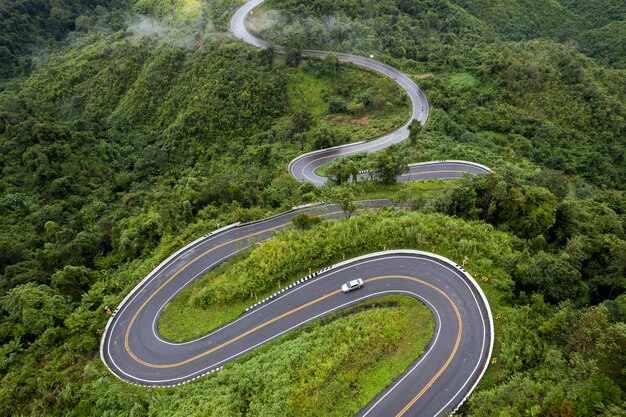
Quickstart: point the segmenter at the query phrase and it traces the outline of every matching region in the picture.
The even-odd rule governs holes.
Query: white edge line
[[[189,250],[195,245],[203,243],[223,233],[236,228],[241,228],[291,214],[297,211],[318,206],[330,206],[335,204],[321,201],[316,203],[312,203],[303,208],[293,208],[284,212],[265,218],[245,223],[234,223],[215,230],[198,238],[192,242],[182,247],[163,261],[156,267],[129,292],[117,306],[107,322],[100,343],[100,358],[110,372],[115,375],[120,379],[127,382],[128,381],[118,376],[109,366],[104,357],[104,344],[110,327],[114,321],[118,311],[120,312],[131,298],[135,296],[138,291],[142,290],[148,281],[153,278],[165,268],[172,261],[181,254]],[[356,202],[363,203],[381,201],[385,201],[388,199],[369,199]]]
[[[350,306],[355,305],[362,301],[386,294],[397,294],[401,293],[414,295],[417,299],[422,300],[427,304],[432,305],[429,301],[426,300],[418,294],[403,290],[391,290],[389,291],[382,291],[361,297],[340,305],[311,317],[264,340],[229,357],[208,366],[190,375],[184,377],[189,379],[179,382],[173,382],[170,384],[162,385],[162,387],[172,387],[181,385],[191,381],[191,375],[195,375],[202,372],[209,373],[222,369],[225,365],[217,366],[230,361],[243,355],[248,352],[277,338],[312,321],[334,312]],[[166,383],[172,381],[179,381],[183,376],[175,379],[154,381],[155,382]],[[142,384],[135,382],[131,382],[136,385],[147,387],[155,387],[151,384]],[[148,382],[152,381],[135,377],[131,377],[137,380]],[[435,343],[432,343],[427,353],[431,351]],[[438,337],[440,332],[440,327],[435,335]],[[206,369],[214,368],[207,372]],[[437,311],[437,316],[439,316]]]
[[[305,158],[305,157],[325,152],[343,148],[351,146],[365,143],[367,141],[360,141],[342,145],[340,145],[331,147],[312,151],[299,155],[290,161],[288,165],[287,170],[292,174],[292,166],[301,159]]]
[[[137,285],[131,291],[122,301],[114,311],[117,312],[127,301],[132,296],[152,277],[182,252],[188,250],[191,246],[210,238],[217,233],[237,226],[239,224],[234,224],[225,227],[208,235],[206,235],[183,247],[166,259]],[[490,324],[490,347],[487,359],[491,357],[494,342],[493,319],[490,307],[485,295],[481,288],[469,273],[464,270],[459,268],[473,285],[480,295],[487,310]],[[387,251],[384,253],[413,253],[433,257],[442,261],[453,265],[457,267],[459,266],[448,259],[437,254],[419,251],[405,250],[398,251]],[[305,156],[331,150],[363,143],[364,142],[357,142],[326,149],[313,151],[297,157],[289,163],[288,167],[289,173],[293,164]],[[117,313],[113,313],[106,324],[100,346],[101,359],[108,369],[108,365],[104,359],[103,349],[108,329]],[[348,260],[332,266],[325,270],[329,270],[357,260],[379,255],[383,252],[377,252]],[[489,364],[489,360],[487,360],[479,378],[477,380],[470,391],[453,412],[470,396],[484,374]],[[380,64],[401,75],[405,76],[409,81],[414,83],[417,87],[418,91],[423,93],[417,84],[407,76],[396,69],[384,63]],[[384,75],[389,76],[383,72],[362,63],[353,62],[378,72]],[[483,165],[475,163],[468,164],[483,168],[488,172],[492,170]],[[400,132],[408,126],[408,122],[407,124],[391,134],[382,137],[392,136],[390,135]],[[290,211],[265,219],[259,221],[263,221],[291,212]],[[324,51],[309,51],[314,53],[324,53]],[[457,162],[468,163],[467,161],[446,161],[449,162]],[[417,104],[413,102],[414,112]],[[259,1],[257,5],[261,4],[264,1]],[[396,80],[399,85],[403,87],[398,80]],[[414,119],[412,115],[410,122]],[[411,95],[408,96],[412,99]]]
[[[481,164],[475,162],[462,160],[443,160],[439,161],[433,161],[414,163],[408,164],[409,167],[427,165],[437,165],[443,163],[454,163],[461,164],[478,167],[484,170],[488,173],[492,172],[491,168]]]
[[[131,290],[117,306],[107,322],[101,339],[100,348],[100,352],[101,360],[109,370],[113,373],[104,359],[103,353],[104,351],[104,343],[110,326],[114,320],[117,313],[128,301],[136,292],[141,290],[144,285],[153,277],[163,269],[167,267],[169,263],[183,253],[189,250],[196,245],[206,241],[240,225],[241,223],[237,222],[215,230],[194,240],[190,243],[184,246],[172,254],[158,265]]]
[[[493,319],[489,303],[482,289],[470,274],[458,265],[449,259],[434,253],[416,250],[403,249],[401,250],[391,250],[372,253],[349,259],[323,269],[319,272],[331,271],[361,260],[377,257],[391,255],[413,255],[434,258],[450,266],[452,270],[461,272],[474,287],[479,294],[483,302],[488,315],[490,328],[490,341],[489,352],[486,358],[485,365],[482,370],[476,381],[465,396],[454,409],[451,413],[454,414],[473,392],[475,388],[482,378],[489,364],[494,342]],[[219,362],[215,363],[191,375],[195,376],[199,372],[204,372],[208,369],[228,361],[272,340],[293,329],[302,326],[310,321],[349,305],[367,298],[373,298],[373,294],[345,304],[315,316],[277,334],[270,338]],[[422,354],[417,364],[411,368],[411,372],[417,367],[432,349],[432,345],[425,354]],[[391,391],[389,391],[367,410],[365,416]],[[437,414],[438,414],[453,401],[457,394],[465,388],[465,384],[452,398]],[[171,385],[164,385],[164,387],[177,386],[191,381],[189,374],[187,380]],[[404,378],[408,377],[408,372],[403,378],[394,384],[394,388],[401,383]],[[269,306],[274,302],[279,300],[276,299],[262,307]],[[328,276],[340,271],[333,271],[323,277]],[[208,372],[217,371],[223,367],[219,367]],[[167,379],[153,382],[168,382]],[[176,378],[169,381],[177,381],[182,378]],[[417,298],[431,304],[419,296]],[[127,374],[128,376],[137,380],[141,378],[133,377]],[[144,386],[155,386],[151,384],[144,385],[138,384]],[[141,380],[146,382],[152,382],[148,380]],[[397,293],[401,291],[391,291]],[[481,353],[478,364],[480,363]],[[482,309],[478,306],[479,311]]]

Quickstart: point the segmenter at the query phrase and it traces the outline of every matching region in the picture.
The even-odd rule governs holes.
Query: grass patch
[[[476,270],[490,277],[490,281],[505,293],[511,289],[512,281],[502,265],[493,264],[493,259],[506,259],[517,256],[512,249],[512,240],[508,235],[496,232],[491,226],[448,218],[438,214],[381,210],[373,212],[365,212],[348,220],[324,221],[312,229],[305,231],[291,229],[280,232],[274,238],[251,249],[247,255],[241,255],[210,271],[186,289],[167,306],[159,321],[159,329],[164,336],[173,340],[183,341],[196,338],[235,318],[256,300],[249,296],[254,293],[260,299],[307,274],[309,269],[316,270],[335,262],[372,251],[397,248],[411,248],[437,252],[459,262],[466,256],[471,260],[467,270]],[[424,193],[440,193],[436,182],[410,184],[409,186]]]
[[[304,59],[302,63],[308,63],[292,70],[288,80],[288,98],[291,112],[309,112],[314,118],[317,125],[325,125],[345,139],[341,143],[371,140],[392,132],[407,122],[411,114],[410,100],[404,91],[391,79],[371,70],[351,64],[341,64],[336,72],[332,75],[325,72],[322,63],[316,59]],[[262,30],[273,18],[267,14],[271,9],[265,4],[257,8],[248,16],[246,24],[252,33],[263,38]],[[329,103],[331,97],[345,102],[347,110],[337,113],[329,112]],[[374,98],[371,102],[361,99],[364,93]],[[284,57],[279,55],[275,61],[284,65]]]
[[[373,140],[383,136],[396,130],[405,124],[410,116],[410,109],[407,107],[397,107],[392,106],[380,111],[374,111],[355,116],[349,115],[332,115],[326,116],[324,120],[329,126],[332,129],[343,131],[350,139],[347,143]]]
[[[329,163],[326,164],[321,166],[316,169],[315,172],[318,175],[323,177],[327,177],[329,176],[328,171]]]
[[[345,358],[339,366],[332,365],[334,355],[330,355],[330,364],[324,359],[326,372],[322,371],[322,379],[312,372],[313,380],[317,382],[317,387],[313,389],[307,385],[296,384],[295,398],[299,398],[296,409],[304,415],[350,415],[355,414],[364,407],[380,392],[391,383],[421,355],[434,335],[434,318],[429,310],[418,300],[407,296],[388,296],[368,301],[339,313],[312,326],[311,333],[322,329],[325,323],[329,324],[331,329],[343,329],[344,334],[336,334],[330,348],[342,352],[341,356]],[[366,332],[374,337],[367,342],[368,348],[357,346],[350,348],[349,338],[357,338],[356,345],[362,344],[359,340]],[[372,334],[374,327],[379,328],[385,326],[384,335]]]
[[[173,302],[169,303],[159,319],[158,328],[162,336],[170,340],[181,342],[193,340],[205,335],[219,327],[232,321],[238,317],[253,303],[248,300],[239,301],[231,304],[219,305],[213,305],[206,307],[202,307],[189,301],[193,294],[191,291],[184,290]],[[266,295],[271,295],[272,291],[268,291]],[[266,298],[264,294],[260,299]]]
[[[326,126],[343,139],[340,143],[347,143],[370,140],[380,137],[397,129],[406,123],[411,114],[409,100],[405,93],[395,82],[375,72],[354,65],[342,64],[336,74],[331,76],[323,72],[320,61],[314,60],[298,68],[289,70],[288,89],[288,100],[292,112],[309,112],[313,117],[317,126]],[[362,94],[369,94],[376,98],[373,102],[357,110],[331,114],[328,104],[331,97],[344,101],[349,106],[360,102]]]
[[[364,399],[368,399],[363,406],[369,402],[369,398],[375,397],[383,388],[387,386],[404,370],[421,355],[434,335],[434,318],[429,310],[421,303],[412,297],[404,296],[389,296],[368,302],[375,305],[390,300],[395,304],[394,308],[401,314],[396,317],[399,321],[397,330],[403,331],[402,339],[393,353],[387,358],[369,369],[357,382],[357,386],[362,393]]]
[[[290,78],[288,84],[288,93],[289,101],[294,111],[308,111],[315,117],[321,117],[326,115],[327,109],[327,105],[323,98],[324,93],[331,90],[332,86],[330,78],[317,77],[314,74],[303,71],[299,71]]]
[[[403,207],[410,207],[417,201],[427,202],[435,199],[445,192],[445,190],[455,187],[456,180],[438,180],[418,181],[407,183],[398,183],[386,185],[373,181],[366,180],[343,185],[351,190],[356,200],[362,200],[386,198]]]
[[[159,319],[158,326],[161,335],[171,340],[181,342],[192,340],[200,337],[240,316],[248,307],[272,294],[283,286],[295,281],[305,275],[308,271],[299,272],[293,275],[288,282],[281,282],[277,286],[256,294],[256,299],[246,299],[227,304],[209,305],[202,306],[199,300],[194,299],[200,289],[208,285],[212,280],[224,273],[228,273],[229,264],[243,260],[247,254],[240,254],[229,261],[208,272],[188,288],[184,290],[170,303],[166,307]],[[398,183],[390,185],[384,185],[371,181],[363,181],[359,183],[348,185],[357,199],[361,200],[387,198],[405,207],[411,207],[418,198],[421,202],[434,199],[452,185],[451,181],[432,180],[410,183]]]
[[[455,88],[466,88],[473,87],[479,84],[479,80],[472,75],[464,72],[465,73],[457,73],[449,75],[449,81],[451,86]]]
[[[341,416],[354,415],[400,375],[423,353],[434,334],[434,316],[420,301],[407,296],[395,295],[377,298],[326,316],[259,348],[213,375],[175,389],[162,392],[169,400],[156,402],[151,410],[159,415],[186,416],[179,399],[194,404],[193,412],[205,415],[323,416]],[[237,401],[245,395],[247,401]]]
[[[448,189],[455,187],[457,180],[441,180],[433,179],[425,181],[417,181],[405,183],[397,183],[386,185],[375,181],[367,180],[362,180],[356,183],[350,183],[342,184],[341,187],[350,190],[355,200],[383,199],[385,198],[390,200],[403,208],[408,207],[416,207],[412,203],[418,201],[427,202],[435,199],[443,194]]]

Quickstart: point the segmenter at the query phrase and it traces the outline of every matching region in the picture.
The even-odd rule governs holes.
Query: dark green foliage
[[[69,312],[69,307],[61,295],[52,291],[52,289],[45,285],[37,285],[33,283],[29,283],[17,287],[8,292],[1,300],[0,305],[7,314],[7,320],[12,323],[15,327],[13,336],[19,337],[26,336],[39,336],[59,325]]]
[[[330,96],[328,99],[328,112],[329,114],[336,113],[343,113],[347,112],[347,105],[345,101],[345,100],[340,97],[336,96]]]
[[[567,306],[557,308],[547,306],[538,295],[522,308],[504,310],[501,316],[502,346],[497,367],[511,375],[497,387],[479,392],[472,396],[466,411],[473,416],[490,416],[497,412],[513,415],[522,415],[529,412],[550,415],[595,416],[623,416],[624,378],[620,374],[626,364],[624,355],[626,339],[624,323],[612,320],[604,307],[594,307],[577,310]]]
[[[358,207],[355,201],[354,195],[350,191],[346,190],[334,190],[331,194],[330,199],[338,204],[343,212],[346,218],[350,218],[352,214],[356,211]]]
[[[396,247],[412,247],[443,254],[455,260],[469,259],[466,268],[483,284],[496,314],[496,361],[461,415],[624,416],[626,287],[625,199],[622,192],[626,183],[624,75],[624,2],[596,0],[523,1],[273,0],[275,25],[258,25],[262,34],[291,48],[288,57],[248,47],[223,35],[238,0],[141,0],[130,2],[0,1],[0,79],[19,74],[0,87],[0,415],[308,415],[337,415],[345,403],[353,415],[363,404],[354,402],[353,390],[369,386],[363,374],[397,350],[398,333],[409,321],[390,305],[346,321],[328,321],[259,352],[214,376],[180,389],[149,391],[118,382],[95,357],[107,314],[151,268],[187,241],[228,223],[257,219],[301,203],[325,199],[339,203],[347,218],[355,212],[358,192],[397,190],[397,205],[428,213],[380,212],[333,223],[302,216],[294,220],[302,230],[290,230],[208,277],[213,280],[198,291],[190,311],[217,302],[236,307],[247,303],[254,292],[274,292],[276,287],[350,255]],[[425,127],[412,123],[410,141],[370,158],[378,179],[390,183],[409,161],[455,158],[484,162],[497,173],[448,184],[434,182],[418,187],[349,181],[369,163],[362,155],[338,161],[326,168],[340,186],[323,190],[296,181],[284,170],[289,160],[302,152],[352,141],[374,138],[406,122],[407,99],[392,82],[338,63],[332,54],[322,61],[300,59],[298,51],[312,47],[374,55],[416,77],[433,107]],[[357,364],[344,360],[350,347],[376,353]],[[403,370],[400,365],[375,389]],[[267,9],[254,14],[261,22]]]
[[[580,39],[581,45],[581,50],[586,54],[598,60],[603,63],[622,69],[626,69],[626,18],[622,17],[623,20],[609,23],[602,27],[590,30],[582,34]]]
[[[544,169],[534,177],[534,182],[540,186],[549,190],[557,199],[559,201],[563,200],[568,195],[569,189],[569,180],[565,175],[558,171],[550,169]]]
[[[440,253],[453,259],[462,259],[467,254],[477,269],[484,266],[483,272],[491,274],[499,289],[506,293],[513,292],[513,284],[510,277],[503,273],[506,258],[510,261],[519,256],[512,247],[515,238],[504,233],[495,231],[492,226],[455,219],[439,214],[426,214],[414,212],[396,212],[389,210],[362,213],[341,221],[324,221],[315,227],[303,231],[291,229],[260,245],[244,258],[210,272],[186,291],[191,295],[188,302],[192,305],[230,304],[236,301],[249,299],[251,293],[261,294],[276,287],[277,283],[285,284],[301,277],[304,271],[317,269],[348,257],[379,250],[397,248],[412,248],[430,251],[435,245]],[[339,187],[332,187],[326,199],[337,203],[349,214],[357,208],[350,192]],[[488,266],[492,259],[496,266]],[[494,255],[501,252],[500,258]]]
[[[586,36],[595,24],[580,16],[582,6],[570,4],[571,10],[558,2],[526,1],[445,1],[433,3],[424,1],[405,2],[397,0],[324,3],[289,0],[275,0],[269,4],[278,10],[267,15],[277,25],[259,24],[261,36],[279,41],[289,33],[298,33],[306,47],[374,55],[412,74],[433,72],[435,76],[418,80],[433,107],[430,118],[420,135],[411,137],[413,144],[423,149],[430,135],[444,135],[452,141],[464,144],[459,153],[469,146],[479,148],[476,154],[484,153],[485,147],[502,158],[527,158],[547,168],[582,177],[600,186],[621,189],[626,183],[626,168],[622,139],[626,134],[626,106],[623,93],[626,79],[625,71],[605,68],[601,64],[617,62],[624,56],[620,6],[612,2],[610,35]],[[331,97],[328,108],[337,112],[359,111],[359,102],[350,103],[340,97]],[[599,58],[594,62],[577,51]],[[263,21],[262,13],[255,18]]]
[[[594,44],[586,44],[590,38],[603,43],[603,47],[590,52],[592,56],[619,66],[622,58],[619,54],[624,45],[621,27],[626,15],[626,7],[623,2],[595,0],[591,4],[578,0],[538,1],[516,0],[512,1],[500,0],[475,1],[471,0],[449,0],[434,2],[423,0],[365,0],[357,3],[350,1],[323,2],[319,1],[311,2],[299,0],[273,0],[268,7],[277,11],[271,15],[274,25],[263,25],[263,36],[285,39],[312,47],[334,51],[355,51],[361,54],[382,53],[399,58],[405,58],[420,62],[438,61],[445,49],[460,43],[472,44],[484,40],[492,41],[497,38],[516,41],[547,38],[573,44],[580,42],[582,51],[590,51]],[[601,30],[615,41],[611,44],[609,40],[598,35]]]
[[[495,174],[465,179],[434,202],[435,208],[449,214],[471,219],[481,219],[504,230],[509,230],[527,241],[527,255],[518,262],[516,275],[517,291],[542,294],[545,300],[555,304],[567,300],[579,305],[595,304],[607,299],[614,298],[626,289],[626,242],[624,238],[624,220],[604,204],[589,200],[578,200],[566,199],[557,205],[554,195],[546,189],[531,185],[513,184]],[[542,178],[539,183],[551,183],[550,179]]]
[[[322,126],[318,128],[307,133],[307,134],[312,142],[315,149],[322,149],[332,147],[346,142],[347,137],[340,137],[337,133],[330,129],[326,126]]]
[[[589,21],[589,26],[594,27],[601,27],[612,21],[618,21],[626,18],[626,5],[622,2],[616,2],[600,0],[560,0],[561,4],[574,13]]]
[[[337,66],[334,78],[323,70],[324,62],[310,62],[293,69],[272,60],[273,55],[228,39],[202,36],[179,29],[175,21],[156,21],[133,15],[119,33],[99,26],[88,30],[49,56],[27,77],[14,81],[10,90],[0,94],[0,319],[1,378],[0,415],[13,415],[23,411],[36,413],[35,392],[42,387],[39,405],[49,410],[57,399],[47,393],[60,390],[93,357],[107,316],[104,307],[114,308],[141,276],[185,241],[229,223],[257,219],[300,203],[320,200],[320,189],[300,183],[284,171],[290,159],[329,140],[328,145],[349,140],[348,132],[354,132],[351,115],[341,120],[326,121],[325,93],[343,94],[349,100],[377,84],[380,97],[395,96],[390,114],[373,105],[369,116],[374,134],[383,134],[401,123],[408,106],[393,84],[371,73]],[[145,12],[152,6],[168,15],[170,2],[137,3],[133,6]],[[328,86],[329,91],[292,91],[292,85],[305,78],[305,87]],[[60,399],[56,413],[66,414]],[[143,33],[138,22],[145,22],[149,33]],[[219,7],[229,8],[235,3],[219,2]],[[37,367],[49,369],[35,375]]]
[[[220,214],[219,206],[236,202],[244,210],[255,205],[273,208],[297,203],[300,195],[295,180],[276,180],[291,156],[296,156],[299,146],[290,146],[290,139],[278,144],[272,136],[273,126],[287,107],[286,84],[276,72],[262,64],[256,51],[239,48],[228,42],[207,42],[203,49],[189,50],[152,44],[144,39],[126,40],[113,35],[103,41],[96,40],[90,47],[70,49],[63,55],[53,57],[47,67],[34,72],[17,93],[4,96],[6,129],[0,136],[1,162],[3,169],[0,204],[2,231],[0,265],[3,291],[28,281],[50,284],[51,276],[66,265],[94,267],[102,257],[115,251],[114,258],[131,259],[153,249],[162,237],[183,230],[202,209],[205,218],[214,218]],[[293,134],[304,133],[316,122],[308,112],[298,111],[293,114]],[[70,298],[77,299],[89,284],[78,284]],[[63,96],[72,97],[72,102],[81,104],[69,113]],[[334,137],[335,133],[321,126],[318,131]]]
[[[348,157],[349,158],[339,158],[335,160],[326,167],[325,168],[325,173],[335,184],[339,185],[348,181],[351,180],[356,182],[360,171],[358,164],[353,159]]]
[[[412,144],[416,144],[420,133],[422,129],[422,127],[421,123],[417,120],[412,120],[409,126],[409,139]]]
[[[521,275],[519,282],[521,288],[527,289],[530,292],[541,292],[546,300],[556,303],[567,300],[575,300],[581,304],[588,302],[588,290],[587,286],[581,279],[581,273],[570,264],[555,257],[547,254],[539,254]]]
[[[532,238],[542,234],[546,234],[555,225],[556,202],[554,197],[547,189],[531,186],[520,186],[508,183],[496,174],[464,179],[460,186],[455,188],[437,203],[441,211],[453,215],[457,215],[473,219],[482,219],[494,225],[509,229],[522,238]]]
[[[1,0],[0,5],[0,79],[27,72],[31,69],[29,55],[34,49],[44,47],[48,41],[61,41],[67,33],[76,29],[81,29],[88,25],[99,20],[109,21],[110,14],[107,8],[115,8],[120,6],[121,1],[108,2],[103,0],[58,1],[40,0]]]
[[[286,53],[286,59],[285,61],[287,65],[293,67],[297,67],[300,63],[302,56],[301,51],[298,49],[293,48],[289,48]]]
[[[405,160],[394,152],[392,148],[387,148],[386,150],[379,152],[370,154],[369,159],[369,173],[371,178],[384,184],[391,184],[395,182],[397,177],[409,171],[409,168]]]
[[[53,274],[51,278],[51,287],[55,289],[60,293],[68,296],[77,301],[97,280],[99,278],[96,272],[84,267],[76,267],[68,265]]]
[[[325,73],[332,77],[336,76],[338,72],[340,67],[340,63],[337,57],[334,53],[329,53],[323,60],[323,69]]]
[[[375,299],[312,323],[301,330],[286,335],[275,343],[260,348],[236,363],[228,365],[218,373],[174,389],[160,390],[136,390],[113,378],[107,377],[94,381],[69,398],[68,405],[79,403],[75,410],[85,410],[85,414],[97,416],[115,409],[115,415],[130,415],[131,410],[151,415],[186,416],[191,413],[215,416],[235,416],[240,415],[282,417],[355,415],[384,386],[422,351],[432,336],[434,324],[428,310],[416,300],[396,296]],[[354,352],[368,352],[368,355],[354,355]]]

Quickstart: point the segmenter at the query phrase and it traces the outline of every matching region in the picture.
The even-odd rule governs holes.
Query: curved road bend
[[[408,122],[396,131],[374,140],[315,151],[295,158],[289,165],[289,171],[296,179],[308,181],[318,186],[325,184],[326,178],[315,174],[315,169],[330,162],[338,157],[361,152],[370,152],[380,150],[403,141],[409,136],[408,126],[412,120],[419,120],[423,125],[428,118],[430,109],[428,101],[422,91],[411,78],[394,68],[369,58],[343,53],[336,54],[339,61],[352,63],[368,68],[393,79],[409,96],[412,106],[412,113]],[[248,13],[265,1],[263,0],[251,0],[238,9],[231,21],[231,33],[248,43],[258,47],[265,48],[272,46],[276,51],[284,51],[283,47],[273,46],[249,33],[245,24],[245,18]],[[303,50],[303,56],[322,58],[329,53],[325,51]]]
[[[322,186],[328,179],[316,174],[316,169],[331,162],[338,157],[364,152],[371,152],[381,150],[405,140],[409,135],[408,127],[413,120],[418,120],[422,125],[426,123],[430,110],[428,101],[424,93],[410,77],[395,68],[366,57],[342,53],[335,54],[340,61],[347,62],[365,67],[393,79],[409,96],[412,107],[411,116],[406,124],[395,131],[374,140],[366,142],[361,142],[314,151],[298,156],[290,163],[288,168],[292,176],[300,180],[310,182],[317,186]],[[476,163],[465,161],[439,161],[411,165],[409,173],[399,176],[398,181],[433,179],[453,179],[462,177],[465,173],[476,174],[491,172],[489,168]],[[245,23],[246,16],[266,0],[251,0],[238,9],[231,20],[230,29],[233,34],[249,44],[262,48],[272,47],[276,50],[284,52],[285,48],[273,45],[250,34]],[[302,54],[309,57],[322,58],[330,53],[326,51],[304,50]]]
[[[407,250],[382,252],[349,260],[292,286],[258,305],[236,320],[199,339],[184,343],[175,343],[164,339],[157,330],[158,318],[165,307],[179,292],[208,270],[230,258],[249,245],[268,239],[276,232],[290,226],[292,217],[301,211],[334,219],[344,214],[333,204],[295,210],[257,222],[227,228],[201,238],[177,252],[161,264],[120,303],[108,323],[101,342],[101,358],[111,371],[124,381],[147,386],[171,386],[190,381],[215,370],[261,345],[316,318],[367,299],[388,294],[403,294],[419,298],[432,311],[436,321],[435,335],[427,351],[396,381],[360,412],[358,416],[435,416],[454,411],[472,391],[485,371],[493,346],[493,323],[488,303],[477,283],[459,266],[435,254]],[[294,177],[322,185],[325,179],[314,174],[315,168],[348,153],[382,149],[408,138],[407,124],[395,132],[370,142],[323,150],[304,155],[291,162],[290,171]],[[441,161],[412,165],[409,173],[400,176],[400,181],[459,178],[466,173],[477,174],[489,172],[489,168],[468,161]],[[367,58],[338,53],[339,59],[368,67],[393,78],[409,93],[413,106],[412,118],[424,123],[428,116],[428,103],[422,92],[407,76],[392,68]],[[245,15],[264,0],[252,0],[237,11],[230,25],[235,34],[253,45],[268,47],[266,43],[249,35],[243,24]],[[363,289],[344,295],[339,289],[341,283],[357,277],[367,282]],[[368,201],[365,206],[376,207],[390,205],[388,201]],[[326,52],[304,51],[306,55],[323,57]]]
[[[168,302],[204,272],[234,255],[250,244],[270,238],[273,233],[289,226],[293,215],[303,212],[334,218],[344,216],[335,204],[295,210],[263,221],[232,228],[193,245],[159,269],[122,303],[111,320],[102,341],[102,358],[110,370],[124,380],[145,386],[173,386],[191,380],[215,370],[255,348],[316,318],[367,299],[388,294],[405,294],[422,300],[432,312],[436,321],[435,336],[427,351],[407,372],[359,414],[363,416],[437,415],[450,410],[466,397],[481,376],[490,354],[492,329],[488,307],[478,287],[466,273],[453,263],[436,255],[407,250],[382,252],[348,261],[290,288],[252,309],[238,319],[202,338],[187,343],[174,343],[163,338],[157,330],[158,317]],[[345,295],[339,290],[341,284],[356,277],[364,279],[365,287]],[[367,206],[376,207],[390,205],[387,200],[367,202]]]

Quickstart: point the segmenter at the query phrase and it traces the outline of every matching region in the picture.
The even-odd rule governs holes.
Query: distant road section
[[[315,170],[322,165],[329,163],[338,157],[363,152],[370,152],[380,150],[403,141],[409,136],[408,127],[411,121],[418,120],[422,124],[426,123],[430,110],[428,101],[423,92],[410,77],[396,69],[387,65],[366,57],[342,53],[334,53],[340,61],[352,63],[368,68],[393,79],[409,96],[412,106],[412,113],[408,122],[396,131],[371,141],[358,143],[320,150],[299,156],[289,164],[289,171],[297,179],[310,182],[317,186],[323,185],[327,179],[315,174]],[[264,0],[251,0],[240,8],[231,19],[231,30],[233,34],[248,43],[261,48],[271,47],[280,52],[284,51],[284,47],[272,45],[263,40],[257,38],[250,34],[245,24],[245,19],[249,12],[264,2]],[[304,50],[301,55],[309,57],[322,58],[331,52],[310,50]]]

